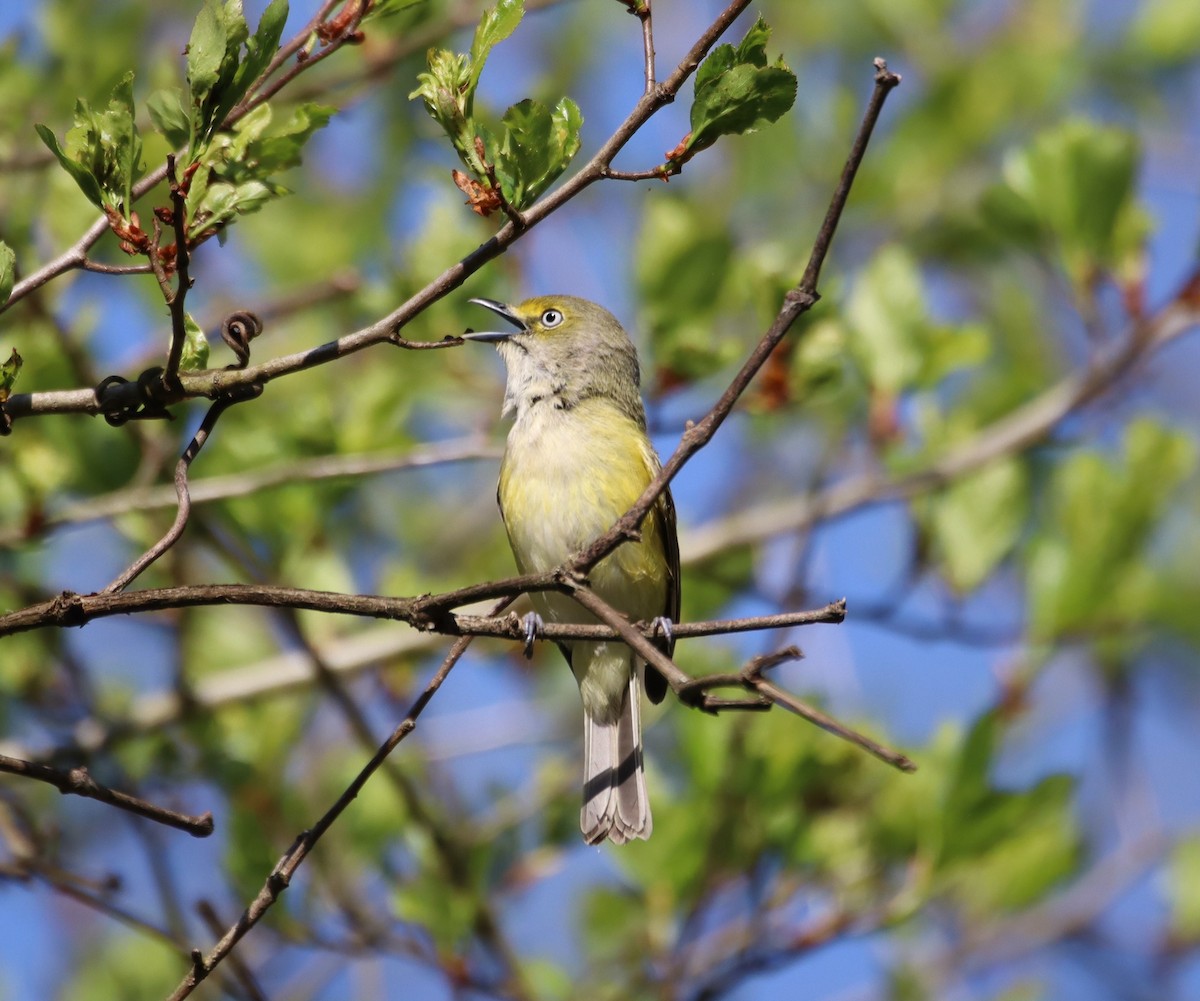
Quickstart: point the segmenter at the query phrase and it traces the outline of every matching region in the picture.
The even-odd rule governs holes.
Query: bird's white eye
[[[562,323],[564,318],[563,314],[559,311],[555,309],[546,309],[541,316],[541,323],[544,328],[552,328],[556,327]]]

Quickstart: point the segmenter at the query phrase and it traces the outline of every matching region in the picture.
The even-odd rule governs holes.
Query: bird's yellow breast
[[[550,403],[532,407],[519,416],[510,433],[500,475],[498,497],[512,548],[522,572],[540,572],[558,565],[609,529],[639,497],[658,469],[658,461],[642,427],[604,398],[591,398],[568,410],[554,409]],[[656,518],[649,516],[643,525],[642,541],[625,543],[593,569],[589,579],[599,595],[632,618],[646,620],[664,612],[668,572]],[[555,621],[586,621],[591,618],[571,602],[538,600],[543,614]]]

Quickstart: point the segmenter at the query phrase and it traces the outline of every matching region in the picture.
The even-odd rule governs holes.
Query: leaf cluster
[[[475,99],[483,69],[493,48],[514,32],[525,14],[523,0],[502,0],[485,12],[477,27],[470,50],[465,54],[434,47],[428,54],[428,70],[418,76],[419,86],[408,96],[422,99],[427,111],[442,128],[469,174],[455,173],[456,184],[465,192],[474,211],[486,216],[506,205],[518,211],[526,209],[561,175],[580,148],[581,113],[576,103],[566,96],[550,107],[536,99],[525,99],[509,107],[502,116],[498,133],[476,116]]]
[[[283,117],[265,100],[252,105],[252,90],[261,83],[276,56],[288,12],[288,0],[271,0],[253,34],[247,25],[240,0],[205,0],[195,21],[186,52],[186,93],[175,87],[158,90],[144,102],[155,129],[180,156],[175,168],[179,189],[185,196],[186,218],[179,221],[190,248],[226,229],[239,216],[254,212],[288,191],[277,176],[300,162],[301,149],[331,115],[333,109],[310,103],[302,104]],[[97,112],[81,99],[76,106],[75,122],[61,145],[51,128],[36,125],[40,137],[88,199],[105,212],[126,253],[153,255],[169,274],[179,249],[147,233],[133,207],[136,181],[145,173],[142,138],[137,124],[132,71],[117,83],[106,109]],[[184,368],[203,365],[206,355],[198,341],[185,351]],[[158,206],[154,216],[175,224],[172,206]],[[0,274],[11,276],[11,269],[0,259]]]

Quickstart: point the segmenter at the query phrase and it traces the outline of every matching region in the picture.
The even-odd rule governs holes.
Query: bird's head
[[[608,310],[587,300],[565,294],[533,297],[515,305],[484,298],[470,299],[507,321],[513,329],[472,332],[462,335],[465,339],[493,343],[504,360],[508,373],[505,412],[543,401],[551,402],[559,409],[570,408],[588,397],[603,396],[640,415],[642,408],[638,392],[639,372],[636,350],[621,324]]]

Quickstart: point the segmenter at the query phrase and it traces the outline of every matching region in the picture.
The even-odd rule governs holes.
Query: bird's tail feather
[[[617,719],[608,723],[598,721],[585,712],[585,733],[584,746],[585,774],[580,822],[585,841],[596,845],[607,837],[619,845],[635,838],[647,839],[652,831],[652,821],[644,774],[640,711],[641,687],[637,672],[631,672],[630,682]]]

